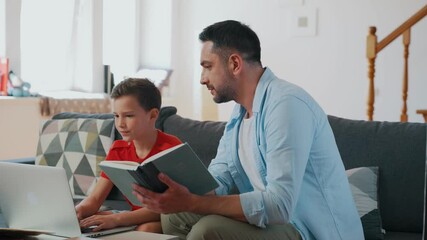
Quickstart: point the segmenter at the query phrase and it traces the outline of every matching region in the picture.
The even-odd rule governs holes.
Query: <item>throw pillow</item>
[[[378,167],[361,167],[347,170],[346,173],[349,181],[352,194],[362,223],[365,239],[384,239],[383,231],[382,227],[381,218],[378,206]]]
[[[88,196],[93,189],[96,183],[100,173],[98,165],[100,161],[104,160],[114,139],[114,119],[87,119],[77,118],[71,119],[49,120],[45,122],[41,128],[36,157],[36,164],[43,165],[61,167],[65,168],[73,196],[79,195]]]

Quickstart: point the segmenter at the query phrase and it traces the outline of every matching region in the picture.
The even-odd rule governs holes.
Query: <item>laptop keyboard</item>
[[[97,226],[92,226],[85,228],[81,228],[81,232],[84,233],[89,233],[93,232],[93,229]]]

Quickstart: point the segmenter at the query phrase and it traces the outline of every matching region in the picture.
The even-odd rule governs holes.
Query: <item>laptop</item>
[[[7,226],[14,229],[24,229],[39,230],[51,233],[51,235],[63,237],[75,237],[79,236],[88,237],[97,237],[115,233],[134,230],[135,226],[117,228],[95,232],[88,232],[83,233],[80,228],[76,213],[70,188],[64,168],[11,163],[4,163],[0,162],[0,208]]]

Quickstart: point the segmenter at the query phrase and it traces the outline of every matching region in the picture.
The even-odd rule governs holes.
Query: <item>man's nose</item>
[[[204,75],[202,72],[200,80],[200,84],[205,85],[206,85],[208,81],[207,80],[207,79]]]

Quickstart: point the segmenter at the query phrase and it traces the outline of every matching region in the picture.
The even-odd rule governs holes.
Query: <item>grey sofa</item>
[[[382,227],[385,231],[384,239],[391,240],[396,239],[413,240],[423,239],[425,198],[426,144],[427,124],[419,123],[384,122],[353,120],[345,119],[332,116],[327,116],[334,133],[337,144],[346,169],[367,166],[379,166],[379,179],[378,194],[379,208],[382,221]],[[177,136],[184,142],[188,142],[199,156],[207,167],[216,154],[216,149],[225,126],[225,122],[199,121],[183,118],[176,114],[177,110],[173,107],[166,107],[161,110],[160,116],[156,124],[157,128],[167,133]],[[91,114],[61,113],[54,116],[55,119],[74,118],[112,118],[113,114]],[[124,203],[120,194],[116,191],[109,195],[109,200]],[[116,140],[121,136],[116,133]]]
[[[360,121],[345,119],[332,116],[327,116],[334,133],[337,144],[346,169],[368,166],[379,166],[379,180],[378,192],[379,206],[383,229],[385,230],[384,239],[391,240],[397,239],[408,240],[422,239],[424,224],[426,152],[426,146],[427,124],[419,123]],[[162,131],[172,134],[189,143],[207,166],[216,153],[216,149],[226,122],[197,121],[180,117],[179,115],[173,114],[162,120]]]

